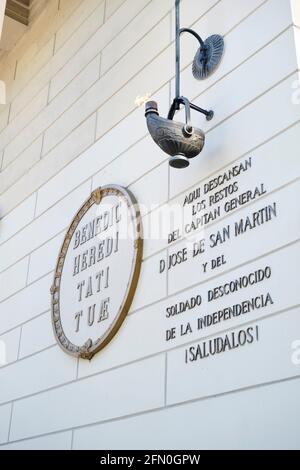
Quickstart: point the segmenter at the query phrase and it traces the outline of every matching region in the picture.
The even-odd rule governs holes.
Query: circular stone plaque
[[[140,213],[135,199],[130,192],[119,186],[111,185],[95,190],[75,216],[68,230],[63,242],[56,267],[53,285],[51,289],[52,301],[52,320],[55,336],[60,346],[66,353],[89,360],[110,342],[121,326],[131,305],[135,292],[140,272],[143,244],[141,229]]]

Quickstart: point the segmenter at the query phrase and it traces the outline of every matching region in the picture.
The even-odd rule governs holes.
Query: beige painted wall
[[[6,0],[0,0],[0,40],[1,38],[2,30],[4,18],[4,14],[5,10]],[[1,105],[5,104],[5,86],[4,82],[0,80],[0,111],[1,109]],[[1,75],[0,77],[1,79]]]
[[[191,66],[195,50],[195,39],[185,37],[182,44],[182,89],[197,105],[215,109],[215,119],[209,123],[200,115],[194,116],[194,123],[206,131],[206,145],[202,153],[185,172],[170,170],[166,157],[149,138],[142,109],[135,107],[135,98],[149,92],[159,103],[161,114],[166,116],[174,86],[174,0],[49,0],[46,10],[31,27],[22,40],[0,64],[0,69],[7,84],[7,103],[0,113],[0,340],[6,351],[6,362],[0,370],[0,448],[60,448],[64,449],[97,448],[294,448],[299,446],[300,366],[296,350],[299,338],[299,252],[300,221],[298,208],[300,163],[299,155],[300,107],[293,95],[299,75],[299,60],[294,40],[300,36],[298,9],[292,15],[291,2],[296,8],[298,0],[182,0],[182,24],[206,36],[217,32],[225,37],[226,51],[222,64],[211,78],[202,83],[192,78]],[[221,213],[219,219],[206,227],[205,236],[274,202],[278,203],[278,218],[265,226],[249,232],[224,248],[215,248],[213,253],[227,255],[227,266],[205,276],[197,259],[163,275],[159,275],[159,261],[179,246],[169,246],[166,238],[146,239],[141,277],[130,314],[115,340],[91,362],[78,361],[62,352],[56,343],[51,328],[49,291],[60,246],[72,217],[93,189],[111,182],[128,187],[149,211],[142,216],[145,232],[159,207],[180,201],[194,189],[205,185],[229,169],[251,157],[253,162],[252,170],[237,180],[240,194],[264,182],[267,193],[262,199],[249,202],[231,213]],[[203,310],[190,314],[213,313],[249,298],[270,292],[275,302],[272,306],[232,320],[171,343],[165,343],[166,309],[200,292],[204,298],[208,290],[270,265],[273,277],[267,283],[256,285],[214,302],[205,301]],[[241,351],[231,351],[202,363],[184,366],[184,348],[189,344],[252,324],[259,325],[260,341]],[[173,321],[180,327],[181,315]]]

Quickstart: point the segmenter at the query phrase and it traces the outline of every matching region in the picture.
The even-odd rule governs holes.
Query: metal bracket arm
[[[193,30],[189,28],[181,28],[179,32],[180,34],[180,35],[186,32],[192,35],[197,39],[199,43],[201,48],[205,48],[205,44],[200,35]]]
[[[205,115],[207,120],[209,121],[213,119],[214,113],[212,110],[208,111],[190,102],[187,98],[183,97],[178,97],[180,98],[175,98],[172,104],[168,115],[168,119],[173,120],[176,111],[180,109],[180,105],[184,105],[185,106],[186,114],[186,122],[187,126],[189,124],[191,120],[190,115],[190,109],[192,109],[200,113]]]

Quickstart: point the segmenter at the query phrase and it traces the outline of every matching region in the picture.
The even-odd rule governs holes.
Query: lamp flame
[[[138,107],[144,106],[146,102],[150,100],[151,95],[152,94],[148,93],[143,96],[138,95],[135,100],[135,105]]]

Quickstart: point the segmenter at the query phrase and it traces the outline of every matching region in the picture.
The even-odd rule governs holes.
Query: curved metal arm
[[[180,64],[181,60],[180,53],[180,35],[186,32],[194,36],[198,41],[200,45],[201,49],[205,50],[205,44],[200,35],[193,30],[189,28],[180,28],[180,0],[175,0],[176,18],[176,98],[179,99],[181,95],[180,88]],[[177,105],[177,110],[179,109],[179,105]]]
[[[198,33],[193,30],[189,28],[181,28],[180,31],[180,35],[185,32],[190,34],[194,36],[198,41],[200,45],[201,48],[204,48],[205,46],[204,42]]]
[[[185,107],[186,126],[192,128],[191,121],[191,112],[190,103],[188,99],[184,97],[181,97],[180,99],[182,103]]]

